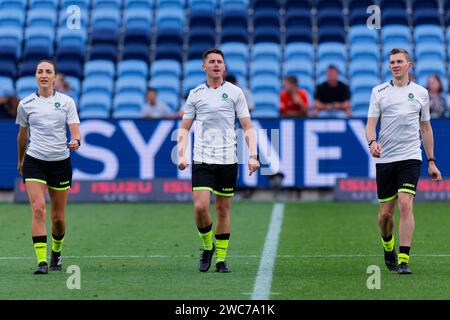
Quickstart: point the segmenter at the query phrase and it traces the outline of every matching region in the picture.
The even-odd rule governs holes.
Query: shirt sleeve
[[[72,99],[70,99],[68,103],[67,113],[66,118],[67,119],[66,122],[68,124],[80,123],[79,117],[78,116],[77,111],[74,100]]]
[[[239,88],[239,93],[237,99],[235,103],[235,111],[238,118],[243,118],[250,117],[250,115],[247,103],[244,95],[242,90],[240,89]]]
[[[23,104],[21,100],[20,102],[17,109],[17,111],[16,122],[14,122],[22,127],[29,127],[28,116],[28,115],[23,106]]]
[[[196,113],[195,104],[193,100],[193,96],[192,91],[191,91],[186,101],[186,103],[184,107],[184,110],[183,119],[189,119],[194,120],[196,116]]]
[[[380,104],[376,95],[375,89],[373,89],[371,95],[369,107],[368,112],[368,117],[374,117],[379,118],[381,111]]]
[[[428,92],[426,92],[423,95],[421,106],[421,116],[420,121],[429,121],[430,119],[430,111],[429,100],[429,96]]]

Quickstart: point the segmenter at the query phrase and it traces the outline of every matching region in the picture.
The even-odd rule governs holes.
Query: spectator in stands
[[[283,80],[284,90],[280,94],[280,117],[308,117],[309,106],[308,95],[306,91],[298,87],[298,82],[296,76],[286,76]]]
[[[17,114],[17,109],[19,101],[19,100],[13,93],[8,91],[4,88],[0,86],[0,119],[2,119],[15,118]]]
[[[226,76],[225,81],[227,81],[241,88],[244,94],[249,110],[249,112],[252,112],[254,108],[254,104],[253,97],[251,91],[247,88],[238,84],[237,80],[235,76],[230,74]]]
[[[71,94],[72,89],[69,82],[66,79],[64,74],[62,73],[57,73],[54,85],[54,89],[59,92],[63,93],[70,96]]]
[[[143,116],[146,118],[174,118],[178,116],[172,112],[170,107],[163,102],[157,99],[157,92],[155,88],[149,87],[147,90],[147,101],[143,108]]]
[[[344,112],[347,117],[351,117],[352,113],[350,103],[350,91],[348,86],[342,82],[338,80],[339,72],[337,68],[333,65],[330,65],[327,70],[327,81],[317,86],[316,88],[314,100],[314,110],[311,116],[318,116],[319,112],[326,112],[332,111],[328,114],[331,116],[340,116],[340,114]]]
[[[442,94],[443,90],[441,81],[438,75],[434,74],[428,78],[427,85],[427,89],[429,93],[429,98],[430,114],[431,118],[440,118],[444,117],[447,109],[446,102]]]

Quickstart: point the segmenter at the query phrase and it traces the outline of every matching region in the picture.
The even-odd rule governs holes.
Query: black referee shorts
[[[388,163],[380,163],[376,164],[376,177],[379,202],[387,202],[397,198],[399,192],[404,192],[409,193],[415,196],[420,173],[420,169],[422,161],[413,159],[407,160]]]
[[[234,195],[234,191],[236,187],[237,176],[238,172],[238,164],[215,164],[197,163],[193,163],[192,170],[192,191],[201,190],[208,190],[215,193],[217,195],[230,197]]]
[[[47,185],[48,188],[56,190],[66,190],[70,188],[72,180],[72,169],[70,157],[66,159],[58,161],[46,161],[34,158],[26,154],[25,157],[23,167],[23,179],[24,183],[31,181],[40,182]]]

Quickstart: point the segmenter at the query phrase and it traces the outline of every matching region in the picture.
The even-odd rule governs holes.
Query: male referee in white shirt
[[[421,140],[422,139],[428,162],[428,174],[435,180],[441,180],[441,174],[436,165],[436,161],[434,157],[434,145],[433,134],[430,122],[429,95],[425,88],[409,80],[408,73],[412,65],[407,51],[399,48],[395,48],[390,51],[389,58],[389,66],[393,76],[393,80],[374,87],[372,92],[366,128],[366,136],[371,155],[376,158],[376,176],[380,209],[378,219],[384,250],[385,263],[389,270],[394,270],[401,274],[412,274],[409,264],[409,256],[415,224],[413,213],[413,199],[415,195],[422,161]],[[399,223],[400,252],[397,258],[393,233],[395,206],[397,202],[400,216]],[[378,141],[376,134],[377,121],[381,121]]]
[[[185,107],[185,111],[178,135],[178,168],[183,171],[188,165],[185,154],[190,128],[195,120],[194,141],[194,156],[192,170],[192,181],[195,221],[199,235],[203,243],[203,251],[200,258],[199,271],[204,272],[209,271],[214,250],[216,254],[216,272],[226,273],[231,271],[225,261],[230,235],[230,215],[231,201],[236,184],[238,167],[237,163],[235,123],[237,117],[245,133],[245,139],[249,149],[249,156],[248,165],[250,174],[256,171],[260,166],[257,154],[256,137],[252,125],[247,104],[242,89],[224,80],[223,76],[226,69],[223,52],[218,49],[210,49],[203,53],[203,69],[206,73],[206,81],[190,91]],[[215,231],[215,246],[213,242],[212,221],[209,209],[211,192],[215,193],[215,205],[217,216]]]

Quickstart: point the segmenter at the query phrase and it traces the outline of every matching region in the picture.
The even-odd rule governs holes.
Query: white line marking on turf
[[[259,268],[255,282],[254,289],[251,298],[253,300],[267,300],[270,298],[270,294],[274,265],[277,253],[278,242],[282,224],[284,212],[284,204],[280,203],[276,203],[273,208],[268,232],[267,233],[262,256],[260,262]]]
[[[192,255],[148,255],[146,256],[142,255],[138,256],[138,255],[129,256],[125,255],[121,256],[117,255],[99,255],[97,256],[64,256],[65,259],[159,259],[167,259],[172,258],[176,259],[181,258],[192,258]],[[321,255],[277,255],[276,258],[300,259],[319,258],[353,258],[376,257],[382,257],[382,254],[323,254]],[[5,256],[0,258],[0,262],[2,260],[24,260],[35,259],[35,257],[29,256]],[[413,254],[412,257],[428,257],[435,257],[446,258],[450,257],[450,254]],[[261,255],[230,255],[229,258],[241,258],[245,259],[252,258],[261,258]]]

